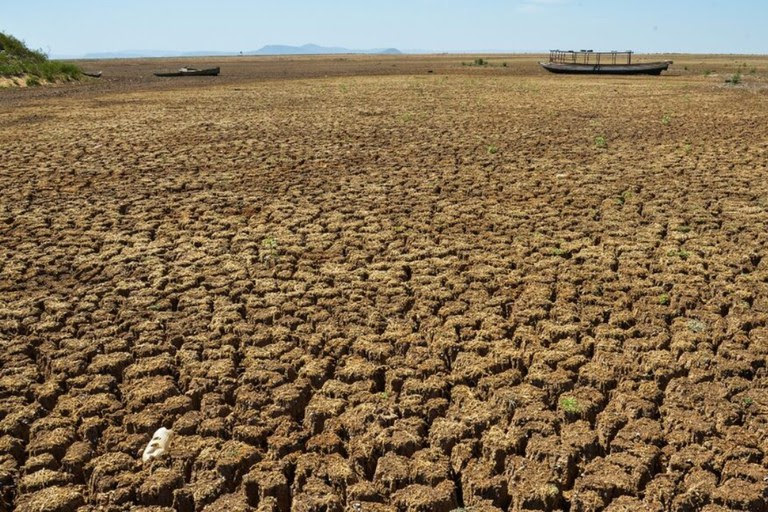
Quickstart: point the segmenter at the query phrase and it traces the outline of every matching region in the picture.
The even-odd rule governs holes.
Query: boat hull
[[[173,77],[196,76],[217,76],[220,72],[220,67],[206,69],[196,70],[181,70],[173,72],[155,73],[154,72],[155,76],[162,77]]]
[[[540,62],[541,66],[549,72],[562,74],[597,74],[620,75],[660,75],[662,71],[667,70],[672,61],[659,62],[632,64],[591,64]]]

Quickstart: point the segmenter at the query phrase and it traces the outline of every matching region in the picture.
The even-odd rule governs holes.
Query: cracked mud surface
[[[374,511],[529,510],[616,511],[768,511],[768,256],[768,101],[763,74],[737,88],[698,74],[653,78],[575,78],[544,75],[527,60],[503,71],[452,68],[450,73],[380,76],[308,77],[256,81],[244,69],[222,82],[130,84],[0,93],[0,169],[0,510],[145,510]],[[176,432],[168,457],[143,466],[140,452],[160,425]]]

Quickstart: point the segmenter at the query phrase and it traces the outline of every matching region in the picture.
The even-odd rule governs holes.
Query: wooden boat
[[[662,71],[666,71],[673,61],[665,61],[645,63],[632,63],[632,51],[622,52],[595,52],[591,50],[571,51],[551,50],[549,62],[540,62],[541,67],[553,73],[633,75],[639,74],[652,75],[660,75]],[[618,62],[621,56],[625,57],[626,62]]]
[[[219,75],[220,71],[220,67],[211,68],[205,69],[200,69],[184,67],[174,72],[164,72],[154,73],[155,76],[162,77],[169,77],[192,76],[215,76]]]
[[[101,78],[102,74],[102,71],[92,72],[87,71],[83,71],[82,74],[85,76],[95,78]]]

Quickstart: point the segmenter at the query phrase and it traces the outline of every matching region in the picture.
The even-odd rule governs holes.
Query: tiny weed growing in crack
[[[701,333],[707,329],[707,325],[703,322],[697,319],[692,319],[687,322],[687,326],[689,330],[695,333]]]
[[[554,247],[547,249],[545,252],[549,254],[549,255],[561,257],[565,258],[569,256],[569,252],[566,250],[562,248],[558,247]]]
[[[564,397],[560,399],[559,404],[560,408],[565,412],[569,414],[577,414],[581,412],[581,406],[575,398],[571,397]]]
[[[260,258],[262,263],[269,264],[276,264],[279,254],[278,245],[277,241],[274,237],[270,236],[263,239],[261,245]]]
[[[687,260],[690,256],[689,252],[683,249],[678,249],[680,250],[673,250],[669,251],[667,255],[670,257],[678,257],[683,260]]]
[[[616,198],[616,203],[619,205],[623,205],[629,200],[633,197],[633,193],[631,191],[627,190],[623,192],[622,193],[622,194]]]

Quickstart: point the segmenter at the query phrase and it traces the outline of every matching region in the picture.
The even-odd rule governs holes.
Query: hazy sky
[[[768,53],[768,0],[331,0],[321,1],[299,0],[31,0],[20,1],[0,0],[0,29],[25,40],[31,46],[59,55],[76,55],[91,52],[144,49],[190,51],[198,50],[250,51],[267,44],[316,44],[360,49],[390,47],[439,51],[545,51],[551,48],[574,49],[631,49],[649,52],[676,51],[689,52]]]

